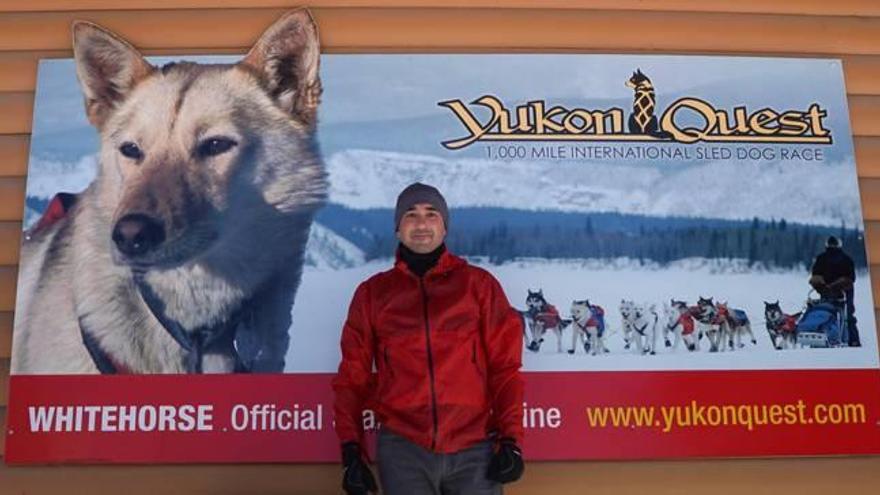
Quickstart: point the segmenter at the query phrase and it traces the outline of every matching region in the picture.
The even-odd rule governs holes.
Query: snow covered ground
[[[575,355],[557,354],[555,336],[548,335],[539,354],[524,350],[524,369],[528,371],[578,371],[749,369],[792,369],[861,368],[878,366],[877,343],[870,283],[867,273],[860,273],[856,288],[856,307],[863,347],[859,348],[772,350],[764,324],[763,301],[779,301],[784,311],[790,313],[801,310],[808,292],[807,274],[799,271],[749,272],[734,264],[688,259],[667,268],[641,267],[629,260],[552,261],[530,260],[509,263],[499,266],[483,265],[499,279],[514,307],[523,308],[527,289],[542,289],[548,300],[567,316],[571,300],[588,298],[606,309],[609,355],[587,356],[581,348]],[[618,306],[622,298],[661,304],[673,297],[693,304],[700,295],[728,301],[732,307],[744,309],[750,317],[758,344],[735,352],[709,353],[705,344],[700,352],[688,353],[682,346],[675,354],[661,346],[656,356],[642,356],[624,349]],[[351,268],[336,270],[307,267],[294,306],[290,349],[287,359],[287,372],[335,372],[340,357],[339,337],[350,299],[358,283],[372,274],[390,268],[391,260],[379,260]],[[572,344],[568,328],[563,336],[563,349]]]

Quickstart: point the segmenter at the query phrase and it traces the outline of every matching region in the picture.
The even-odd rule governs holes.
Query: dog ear
[[[90,122],[99,129],[103,126],[110,112],[131,90],[139,82],[149,75],[154,69],[133,46],[115,34],[95,24],[84,21],[76,21],[72,24],[73,48],[77,75],[85,97],[86,114]]]
[[[287,13],[266,30],[240,63],[254,71],[266,82],[268,92],[283,109],[313,129],[316,123],[317,109],[322,91],[319,72],[320,45],[317,26],[309,11],[303,8]]]

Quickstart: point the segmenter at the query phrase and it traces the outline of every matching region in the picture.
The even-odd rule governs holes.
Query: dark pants
[[[492,454],[492,442],[487,440],[455,453],[449,454],[434,453],[386,429],[381,429],[378,439],[377,459],[380,481],[384,495],[502,495],[501,484],[488,480],[486,476],[489,461]]]
[[[845,291],[846,295],[847,316],[848,344],[851,347],[857,347],[861,346],[857,325],[857,321],[855,316],[854,299],[854,289],[851,287]]]
[[[855,316],[854,297],[854,288],[851,287],[847,289],[830,292],[818,291],[821,298],[835,305],[840,311],[846,310],[846,321],[841,323],[846,324],[846,333],[841,327],[841,335],[839,340],[844,344],[850,347],[861,347],[859,334],[857,326],[857,320]]]

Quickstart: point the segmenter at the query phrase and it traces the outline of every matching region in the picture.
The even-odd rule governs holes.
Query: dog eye
[[[220,137],[216,137],[207,139],[201,142],[198,147],[198,154],[202,157],[210,157],[219,155],[228,151],[238,144],[231,139]]]
[[[135,160],[139,160],[143,158],[143,154],[139,147],[135,143],[129,142],[124,142],[119,148],[120,153],[124,156],[131,159]]]

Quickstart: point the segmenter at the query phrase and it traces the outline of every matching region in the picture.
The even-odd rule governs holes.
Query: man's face
[[[397,237],[405,246],[416,253],[425,254],[436,249],[444,242],[446,231],[442,216],[433,206],[427,203],[418,203],[404,213],[398,226]]]

